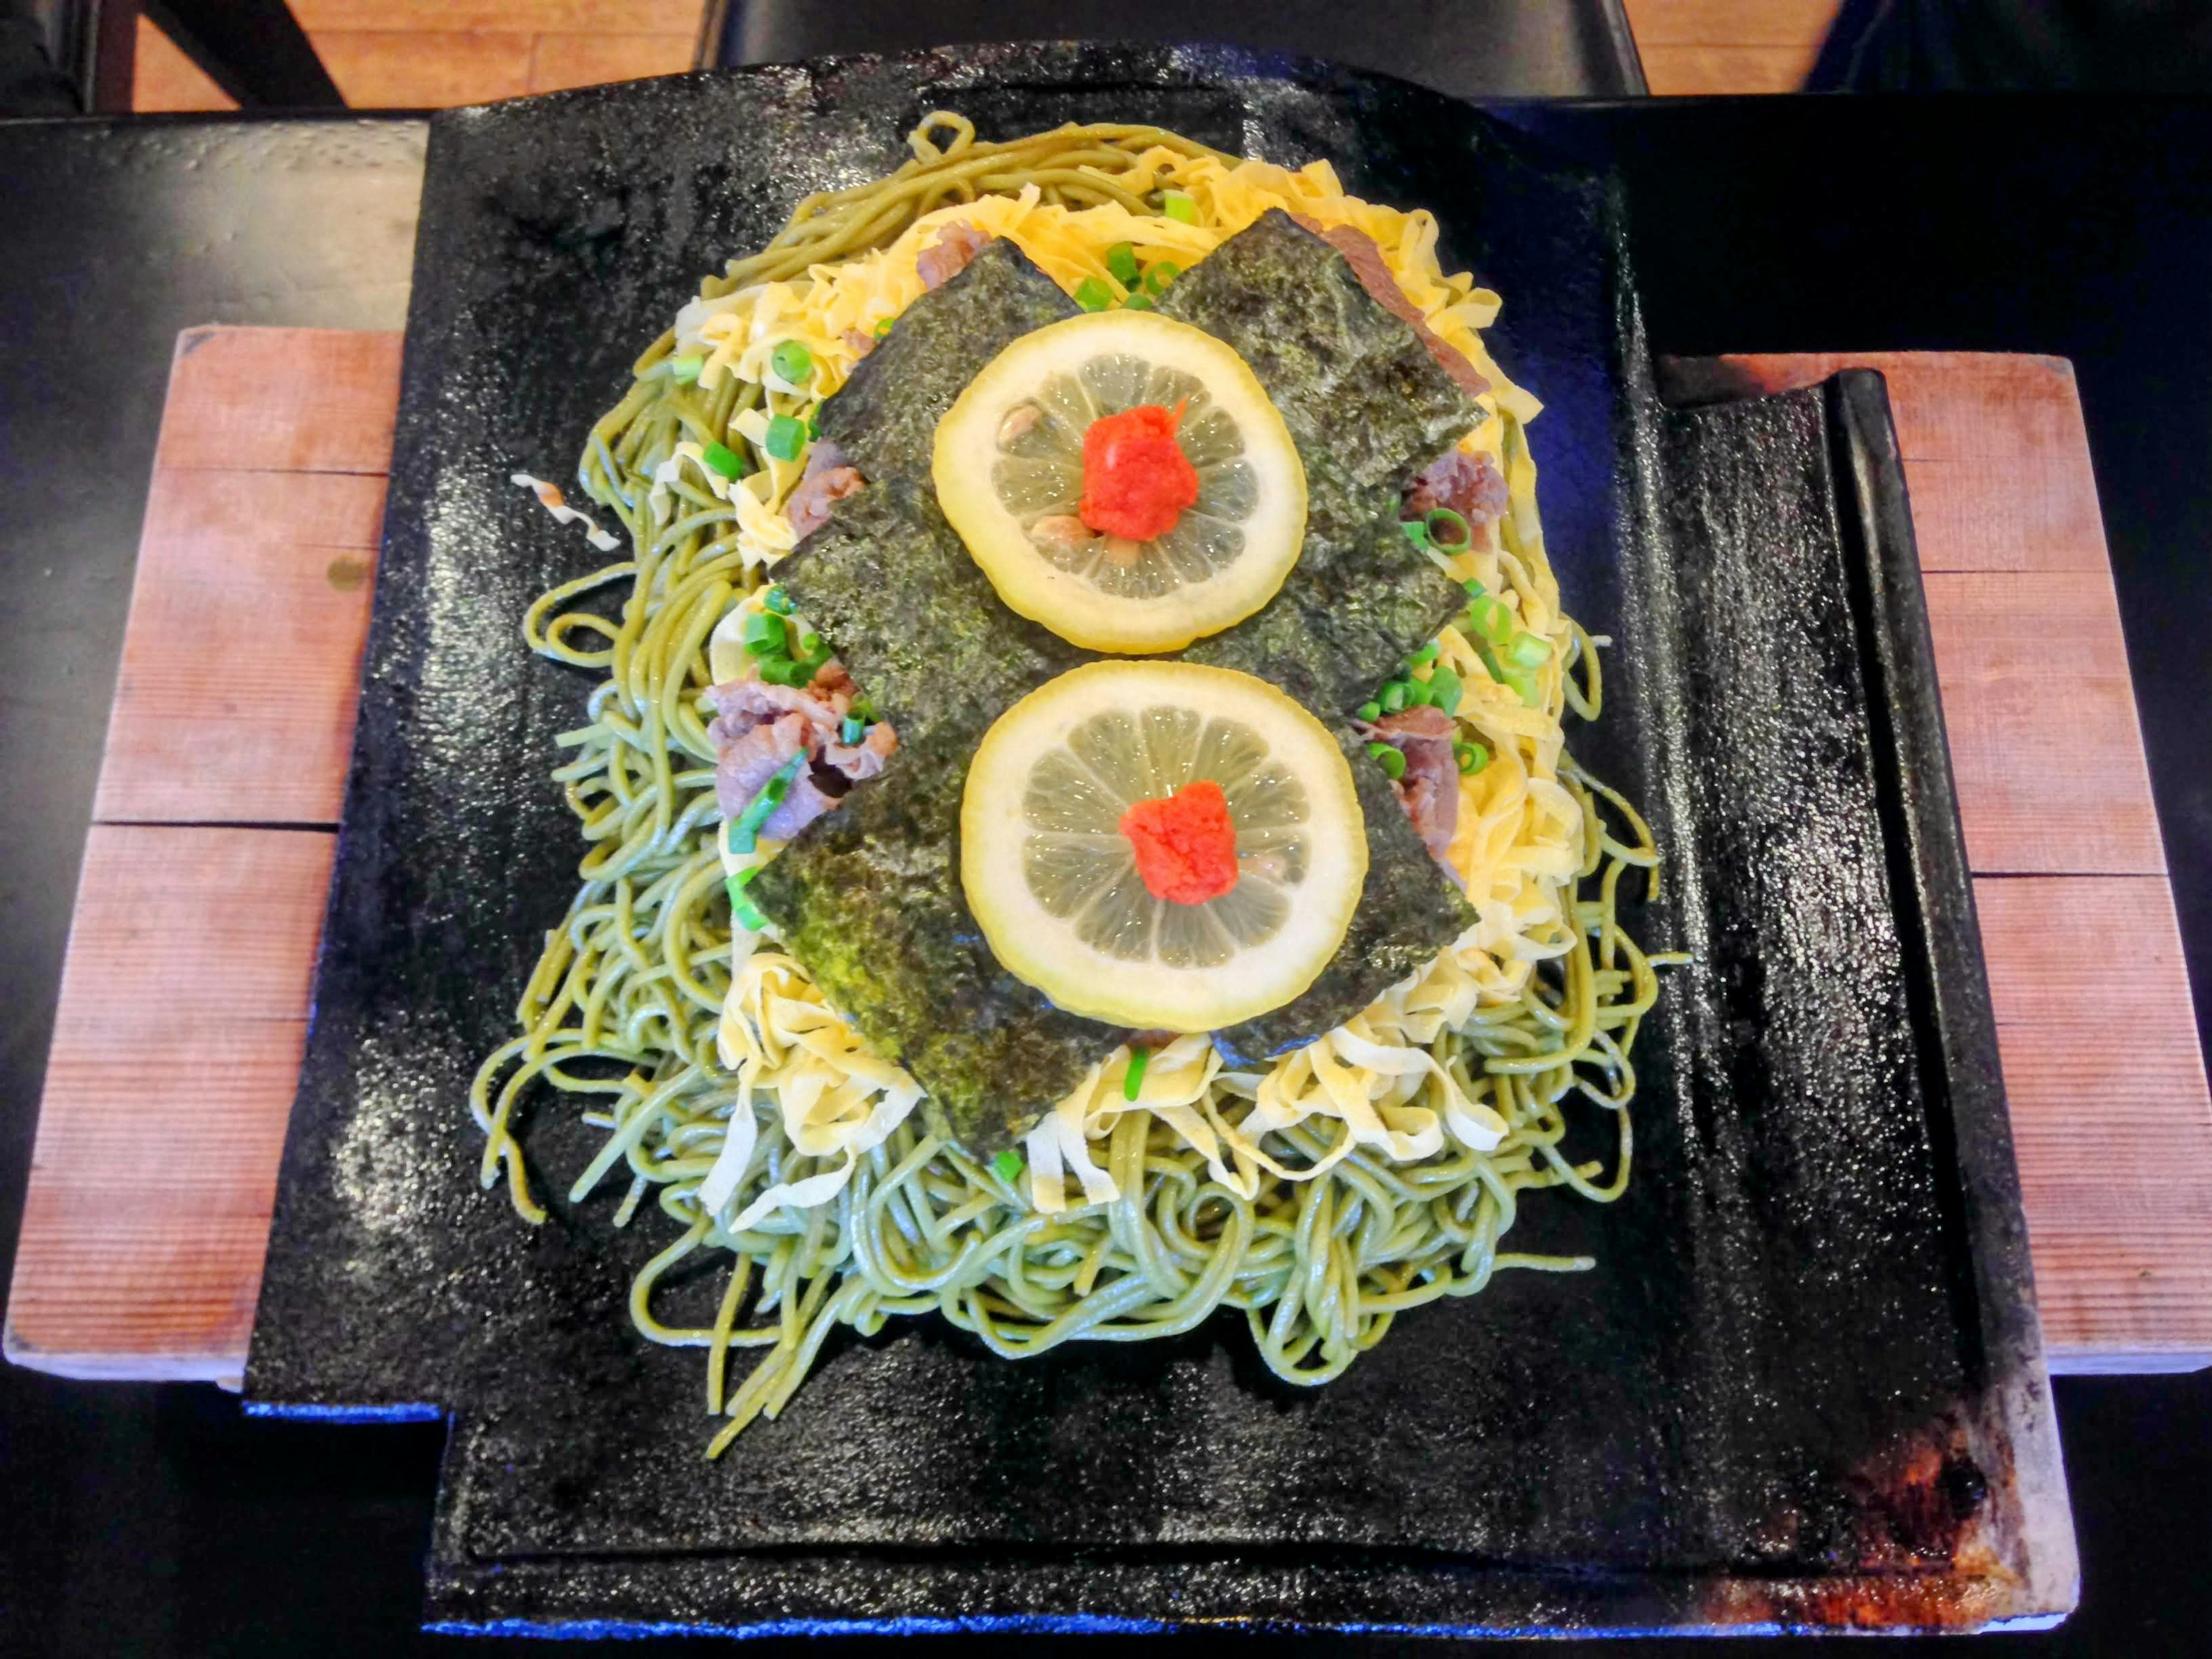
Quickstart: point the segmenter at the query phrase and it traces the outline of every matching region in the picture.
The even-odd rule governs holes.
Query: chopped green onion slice
[[[1077,302],[1085,311],[1099,312],[1107,309],[1113,302],[1113,294],[1097,277],[1087,276],[1078,286],[1074,296]]]
[[[1457,673],[1449,666],[1439,666],[1433,672],[1427,684],[1430,703],[1447,714],[1455,714],[1462,695],[1462,684]]]
[[[1388,683],[1382,687],[1379,702],[1383,712],[1392,714],[1400,712],[1407,706],[1409,686],[1404,682],[1395,680]]]
[[[1423,522],[1419,520],[1401,520],[1401,529],[1411,544],[1417,548],[1426,548],[1429,544],[1428,533]]]
[[[748,647],[772,647],[780,652],[785,647],[786,626],[781,617],[772,611],[763,610],[752,612],[746,617],[741,635]]]
[[[1177,222],[1188,224],[1196,224],[1197,212],[1194,198],[1183,192],[1170,191],[1164,192],[1162,206],[1164,216]]]
[[[1395,747],[1386,744],[1370,744],[1370,751],[1377,761],[1389,778],[1395,781],[1403,777],[1407,768],[1406,756]]]
[[[1480,580],[1471,578],[1462,584],[1465,591],[1473,599],[1483,597],[1486,591],[1484,586]]]
[[[1482,638],[1494,645],[1501,645],[1512,636],[1513,619],[1510,611],[1501,600],[1486,596],[1474,600],[1469,607],[1469,615],[1475,630]]]
[[[810,416],[805,422],[805,435],[810,442],[817,441],[820,435],[818,423],[815,417]]]
[[[1425,705],[1431,702],[1431,693],[1429,684],[1425,681],[1416,678],[1410,678],[1403,683],[1406,688],[1406,707],[1410,708]]]
[[[1537,707],[1541,698],[1533,675],[1525,670],[1516,667],[1507,667],[1498,676],[1500,683],[1515,691],[1525,706]]]
[[[1132,1050],[1123,1085],[1125,1100],[1133,1102],[1139,1100],[1150,1058],[1150,1049],[1136,1047]]]
[[[776,415],[769,421],[763,448],[769,456],[778,461],[789,462],[797,460],[805,448],[805,434],[804,423],[795,417],[787,415]]]
[[[769,778],[752,805],[757,806],[763,799],[772,805],[780,805],[787,793],[790,784],[807,757],[803,752],[794,756],[775,774]]]
[[[757,866],[726,878],[726,885],[730,898],[733,919],[750,931],[759,932],[767,927],[767,921],[750,900],[744,890],[757,870]]]
[[[1364,721],[1372,722],[1381,718],[1382,711],[1379,702],[1370,702],[1360,706],[1356,712],[1357,718]]]
[[[799,642],[799,655],[804,658],[811,658],[822,652],[823,642],[819,635],[811,632],[802,634]]]
[[[873,330],[874,337],[878,340],[887,337],[892,331],[894,325],[894,320],[889,317],[878,320]]]
[[[776,375],[791,386],[805,386],[810,379],[813,367],[812,353],[801,341],[787,339],[779,343],[771,353],[770,365]]]
[[[1154,262],[1146,271],[1143,283],[1146,292],[1154,296],[1161,295],[1169,285],[1181,275],[1181,269],[1174,261],[1163,259]]]
[[[1437,507],[1431,510],[1425,517],[1424,523],[1431,543],[1442,551],[1455,553],[1468,550],[1472,545],[1472,532],[1467,520],[1457,512],[1446,507]],[[1455,534],[1448,538],[1439,530],[1455,526]]]
[[[1540,666],[1550,659],[1552,653],[1551,643],[1540,636],[1522,631],[1512,637],[1509,649],[1510,659],[1518,666],[1531,669]]]
[[[795,605],[787,594],[779,585],[769,588],[763,596],[763,603],[767,609],[782,616],[791,615],[795,609]]]
[[[1153,301],[1140,292],[1133,292],[1123,301],[1123,309],[1137,311],[1149,311],[1155,308]]]
[[[1133,246],[1127,242],[1114,244],[1106,252],[1105,261],[1109,272],[1126,288],[1134,285],[1139,278],[1139,267]]]
[[[841,727],[841,741],[848,746],[860,742],[866,730],[866,723],[854,715],[848,714],[842,721]]]
[[[871,699],[864,695],[856,698],[850,706],[853,714],[866,721],[873,722],[878,717],[878,712]]]
[[[689,385],[696,383],[700,379],[706,360],[703,354],[690,354],[672,358],[670,362],[672,378],[679,384]]]
[[[1415,667],[1426,665],[1435,660],[1440,652],[1440,642],[1431,640],[1414,653],[1410,659],[1411,665]]]
[[[1454,744],[1455,757],[1460,772],[1464,775],[1477,775],[1487,766],[1490,757],[1486,747],[1479,743],[1463,741]]]
[[[998,1153],[992,1160],[991,1166],[994,1171],[1005,1182],[1011,1185],[1019,1178],[1025,1167],[1022,1154],[1011,1147]]]
[[[744,464],[736,453],[720,442],[714,442],[706,446],[702,453],[702,459],[707,466],[726,479],[735,480],[744,475]]]

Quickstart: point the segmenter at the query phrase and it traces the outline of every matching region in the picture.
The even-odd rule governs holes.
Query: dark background
[[[2212,984],[2212,787],[2205,720],[2212,683],[2212,103],[1959,98],[1943,100],[1812,100],[1531,107],[1510,117],[1575,153],[1617,161],[1628,181],[1636,256],[1655,349],[1675,353],[1932,348],[2052,352],[2075,362],[2203,1030]],[[67,919],[100,752],[171,342],[177,328],[206,320],[393,328],[401,319],[419,125],[346,122],[248,130],[185,123],[114,130],[0,125],[0,1249],[12,1252]],[[391,1654],[456,1647],[415,1629],[441,1430],[248,1422],[215,1389],[75,1383],[0,1370],[0,1653]],[[2062,1379],[2057,1389],[2083,1559],[2082,1611],[2055,1635],[1987,1638],[1991,1653],[2200,1653],[2212,1628],[2212,1377]],[[2095,1056],[2082,1056],[2085,1114],[2095,1109]]]

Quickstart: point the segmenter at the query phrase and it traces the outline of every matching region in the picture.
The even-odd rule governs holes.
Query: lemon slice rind
[[[1023,336],[986,366],[938,424],[932,478],[943,511],[1008,607],[1083,648],[1128,654],[1172,652],[1240,622],[1267,604],[1296,563],[1303,544],[1306,512],[1306,477],[1287,428],[1252,371],[1231,347],[1202,331],[1152,313],[1115,310],[1073,317]],[[1257,487],[1257,507],[1238,526],[1246,545],[1233,562],[1208,579],[1144,599],[1109,593],[1042,556],[1017,516],[1000,499],[991,480],[999,432],[1008,414],[1056,374],[1074,374],[1095,357],[1124,352],[1195,375],[1216,405],[1237,422]]]
[[[1359,898],[1369,860],[1364,818],[1345,754],[1318,720],[1274,686],[1241,672],[1193,664],[1120,661],[1088,664],[1054,678],[1013,706],[988,732],[971,762],[962,804],[962,882],[970,908],[1001,965],[1066,1012],[1115,1025],[1184,1032],[1216,1030],[1279,1007],[1310,989],[1340,946]],[[1291,914],[1277,933],[1218,967],[1173,967],[1152,957],[1132,959],[1109,954],[1079,938],[1075,919],[1054,916],[1031,890],[1024,873],[1024,848],[1036,831],[1024,807],[1031,775],[1086,721],[1102,712],[1139,713],[1164,704],[1237,721],[1266,739],[1270,757],[1303,785],[1309,804],[1304,875],[1293,891]]]

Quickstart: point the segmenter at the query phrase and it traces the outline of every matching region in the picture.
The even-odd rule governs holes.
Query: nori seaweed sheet
[[[1393,984],[1419,969],[1474,924],[1477,915],[1460,889],[1431,859],[1399,803],[1388,776],[1348,732],[1338,737],[1349,762],[1363,811],[1369,846],[1369,867],[1358,908],[1335,955],[1311,987],[1293,1000],[1255,1018],[1214,1032],[1213,1042],[1230,1065],[1251,1068],[1343,1024]]]
[[[817,431],[842,449],[848,460],[872,482],[902,477],[926,484],[930,477],[936,427],[975,374],[1018,337],[1079,313],[1080,308],[1010,240],[997,237],[984,246],[960,273],[916,299],[817,413]]]
[[[878,1052],[904,1066],[927,1091],[935,1122],[973,1152],[987,1153],[1019,1134],[1127,1033],[1066,1013],[1000,966],[963,902],[957,827],[968,758],[988,724],[1028,690],[1093,656],[1010,611],[945,519],[928,480],[936,423],[977,371],[1014,339],[1078,310],[1012,244],[1000,239],[951,281],[919,298],[819,415],[820,428],[870,480],[778,568],[778,580],[902,738],[886,773],[811,826],[753,881],[752,893],[793,953]],[[1343,718],[1464,602],[1464,595],[1408,543],[1396,525],[1400,485],[1481,416],[1404,325],[1371,299],[1336,249],[1273,212],[1179,278],[1160,308],[1221,337],[1243,355],[1284,415],[1308,471],[1310,525],[1299,562],[1276,599],[1255,616],[1182,654],[1277,683],[1322,716],[1351,759],[1369,837],[1370,870],[1356,916],[1335,957],[1307,993],[1215,1038],[1234,1064],[1256,1064],[1340,1024],[1457,937],[1474,919],[1462,895],[1420,844],[1383,773],[1342,726]]]
[[[1188,660],[1245,672],[1279,685],[1334,726],[1375,696],[1381,683],[1467,603],[1467,594],[1407,542],[1393,514],[1352,521],[1310,521],[1299,562],[1269,605],[1230,630],[1197,641],[1182,654]],[[1332,493],[1325,460],[1308,467],[1310,501]]]
[[[1351,485],[1389,491],[1384,510],[1395,518],[1397,491],[1412,476],[1479,422],[1483,412],[1431,358],[1410,326],[1370,295],[1342,254],[1278,210],[1270,210],[1176,280],[1158,304],[1159,313],[1200,328],[1232,347],[1250,367],[1285,420],[1301,453],[1333,456]]]
[[[957,733],[901,749],[881,777],[853,792],[844,806],[819,818],[752,880],[749,891],[832,1004],[848,1016],[876,1054],[902,1066],[926,1088],[933,1132],[948,1133],[974,1155],[987,1156],[1021,1135],[1127,1036],[1123,1030],[1065,1012],[1000,965],[963,900],[959,876],[958,821],[972,740]]]
[[[926,740],[938,732],[963,732],[973,740],[1020,696],[1091,656],[1007,608],[943,514],[927,484],[898,478],[869,485],[836,505],[831,519],[776,568],[777,579],[809,623],[833,645],[846,668],[906,743]]]
[[[1177,279],[1159,304],[1160,313],[1202,329],[1237,349],[1282,415],[1307,471],[1309,532],[1298,562],[1270,605],[1234,628],[1197,642],[1184,653],[1188,659],[1243,671],[1275,681],[1331,720],[1351,714],[1400,662],[1464,604],[1464,595],[1396,528],[1402,485],[1481,419],[1484,412],[1434,362],[1408,325],[1373,300],[1338,249],[1273,209]]]

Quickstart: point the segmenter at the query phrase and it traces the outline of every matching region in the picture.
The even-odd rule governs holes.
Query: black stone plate
[[[1025,46],[690,77],[438,115],[433,125],[385,554],[312,1035],[286,1158],[246,1388],[263,1411],[452,1417],[430,1573],[431,1621],[470,1629],[1148,1627],[1196,1620],[1448,1631],[1966,1625],[2051,1619],[2072,1604],[2075,1565],[1990,1024],[1895,446],[1879,380],[1688,412],[1653,396],[1612,193],[1468,107],[1398,83],[1222,52]],[[699,275],[769,236],[800,193],[887,171],[919,115],[942,106],[1001,136],[1071,118],[1146,119],[1277,161],[1330,159],[1353,191],[1437,211],[1449,256],[1507,296],[1494,349],[1551,407],[1534,429],[1547,531],[1570,609],[1613,637],[1605,722],[1577,750],[1648,811],[1668,860],[1665,896],[1631,918],[1647,945],[1689,949],[1639,1043],[1634,1182],[1609,1209],[1553,1194],[1528,1200],[1514,1244],[1595,1255],[1594,1273],[1504,1276],[1483,1296],[1410,1314],[1338,1383],[1297,1392],[1269,1379],[1233,1318],[1176,1341],[1005,1364],[933,1321],[833,1346],[788,1412],[704,1463],[703,1355],[645,1345],[623,1311],[629,1274],[665,1237],[655,1210],[617,1232],[606,1201],[557,1201],[594,1138],[547,1110],[526,1132],[552,1220],[533,1230],[474,1181],[480,1149],[464,1097],[569,895],[580,843],[549,777],[552,734],[578,720],[586,682],[526,654],[517,629],[528,599],[595,559],[506,477],[568,475],[584,433]]]

